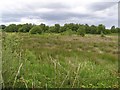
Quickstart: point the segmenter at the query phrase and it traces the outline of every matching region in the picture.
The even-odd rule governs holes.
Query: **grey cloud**
[[[67,5],[62,3],[42,3],[42,4],[38,2],[36,2],[32,4],[28,4],[24,5],[26,6],[26,9],[31,10],[35,10],[37,8],[44,8],[57,10],[62,9],[67,9],[71,7]]]
[[[19,18],[9,17],[10,18],[5,18],[3,19],[2,17],[2,22],[6,23],[7,22],[13,22],[11,21],[16,22],[20,22],[20,19]]]
[[[111,23],[113,19],[109,18],[110,19],[106,19],[106,17],[102,17],[102,18],[95,16],[92,12],[97,11],[103,10],[113,6],[114,5],[116,4],[112,2],[103,2],[90,4],[90,6],[87,6],[88,10],[92,10],[91,11],[91,13],[86,12],[86,14],[84,14],[76,12],[77,13],[73,12],[70,12],[71,7],[68,5],[61,3],[41,3],[43,4],[39,3],[35,2],[35,3],[23,5],[22,8],[17,8],[14,10],[9,10],[5,12],[4,10],[2,13],[2,22],[20,22],[21,18],[26,18],[39,19],[37,20],[42,19],[48,23],[52,22],[50,23],[54,24],[56,22],[60,23],[64,24],[62,23],[71,22],[84,23],[88,23],[88,24],[92,22],[94,19],[94,24],[102,23],[107,25],[108,26],[112,25],[114,23]],[[51,9],[54,11],[44,12],[35,12],[36,9],[40,9],[43,8]],[[77,18],[77,21],[76,19],[71,21],[71,18]]]
[[[78,18],[89,17],[89,15],[85,14],[81,14],[75,13],[64,11],[53,11],[55,12],[44,13],[40,15],[41,18],[47,20],[57,20],[55,21],[60,20],[64,20],[69,19],[74,17]]]
[[[7,12],[9,13],[6,12],[4,13],[2,13],[2,22],[20,22],[21,18],[24,17],[28,16],[27,11],[26,13],[20,12],[22,13],[14,12]]]
[[[66,5],[61,3],[42,3],[42,4],[38,2],[34,2],[34,3],[31,4],[31,3],[24,4],[24,2],[22,6],[21,4],[19,5],[23,8],[18,8],[16,5],[15,9],[16,8],[15,10],[8,9],[7,11],[3,11],[2,14],[2,22],[8,22],[12,21],[10,22],[16,21],[20,21],[21,18],[25,18],[28,17],[26,18],[31,17],[36,18],[40,19],[38,18],[49,20],[65,19],[67,18],[66,16],[68,15],[64,14],[63,15],[59,13],[58,14],[59,10],[64,10],[69,8],[71,8]],[[40,8],[52,9],[56,12],[48,12],[44,13],[40,12],[42,13],[38,12],[35,12],[36,9],[42,9]]]
[[[116,2],[97,2],[95,3],[94,3],[89,6],[88,5],[88,9],[90,9],[94,11],[99,11],[104,10],[113,6],[118,3]]]
[[[77,18],[82,18],[86,17],[86,18],[90,16],[89,14],[83,14],[73,13],[68,11],[64,11],[64,9],[58,10],[56,8],[56,10],[49,12],[35,12],[30,10],[24,11],[26,10],[19,12],[12,12],[12,11],[8,13],[7,12],[3,13],[2,17],[3,16],[2,18],[4,19],[1,21],[5,22],[3,21],[7,22],[8,21],[9,23],[10,20],[13,21],[16,19],[18,21],[19,18],[19,22],[21,18],[27,18],[31,17],[37,19],[42,19],[48,21],[50,20],[53,21],[65,20],[76,17]]]
[[[60,3],[50,3],[52,4],[47,4],[42,7],[53,9],[61,9],[70,8],[70,7],[64,4]]]
[[[68,21],[72,18],[78,18],[79,20],[82,19],[87,19],[87,18],[92,20],[94,18],[98,18],[98,17],[93,16],[95,15],[90,14],[86,13],[88,14],[77,13],[73,13],[68,11],[57,10],[53,10],[55,11],[41,13],[39,12],[26,11],[25,13],[25,11],[17,13],[13,12],[9,13],[11,12],[7,13],[4,13],[2,19],[3,22],[9,22],[20,21],[21,18],[31,18],[38,19],[42,19],[48,22],[51,21],[49,22],[53,21],[58,22],[58,21],[62,21],[65,20],[63,21],[67,20]],[[101,18],[99,18],[99,19],[103,19]]]

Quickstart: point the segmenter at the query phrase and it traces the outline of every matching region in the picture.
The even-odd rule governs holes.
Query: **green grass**
[[[20,88],[34,88],[32,87],[39,88],[118,88],[118,55],[117,50],[118,46],[117,41],[117,35],[115,36],[110,35],[103,38],[99,35],[87,35],[83,37],[76,35],[67,35],[53,34],[31,35],[27,33],[3,33],[3,45],[2,70],[3,78],[5,87]],[[17,73],[18,71],[19,69],[19,73]]]

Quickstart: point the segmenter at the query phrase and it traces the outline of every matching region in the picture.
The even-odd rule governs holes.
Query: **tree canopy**
[[[27,33],[25,32],[36,33],[61,33],[65,32],[67,33],[71,33],[75,34],[75,33],[80,35],[82,34],[86,34],[84,33],[89,34],[101,34],[101,32],[104,34],[116,33],[120,32],[120,28],[113,26],[112,25],[111,29],[106,29],[105,25],[101,24],[97,25],[99,26],[92,25],[90,26],[87,24],[83,25],[85,24],[77,24],[71,23],[67,23],[62,26],[60,24],[56,24],[52,26],[49,26],[42,23],[38,25],[31,24],[25,23],[27,24],[21,24],[15,25],[17,24],[11,24],[7,26],[3,25],[1,25],[1,29],[3,29],[3,31],[10,32],[20,32]]]
[[[43,30],[42,29],[40,26],[33,26],[35,27],[31,28],[29,32],[31,33],[29,34],[41,34]]]

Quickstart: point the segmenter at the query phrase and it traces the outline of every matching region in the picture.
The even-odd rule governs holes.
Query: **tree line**
[[[87,24],[75,24],[73,23],[65,24],[62,26],[59,25],[61,24],[54,24],[53,26],[49,26],[45,24],[41,23],[40,25],[31,24],[30,22],[30,24],[26,23],[27,24],[21,24],[15,25],[17,24],[11,24],[7,26],[3,25],[0,25],[2,29],[2,31],[9,32],[21,32],[26,33],[28,32],[32,34],[36,34],[49,33],[55,33],[70,34],[75,34],[73,33],[78,34],[84,36],[86,34],[107,34],[116,33],[120,32],[120,28],[113,26],[109,29],[106,29],[105,25],[101,24],[97,25],[99,26],[91,25],[91,26]]]

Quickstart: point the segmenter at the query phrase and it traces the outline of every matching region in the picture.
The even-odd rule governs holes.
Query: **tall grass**
[[[100,38],[102,37],[95,35],[97,36],[86,35],[86,37],[82,37],[75,35],[70,35],[72,36],[66,35],[52,34],[34,35],[30,35],[27,33],[25,34],[21,33],[4,33],[3,40],[3,73],[2,71],[5,87],[20,88],[79,88],[117,88],[118,86],[118,61],[117,54],[112,52],[114,52],[114,48],[117,48],[117,39],[112,36],[107,36],[104,38]]]

